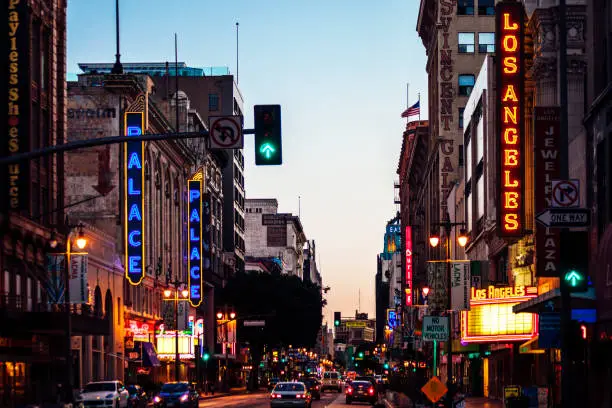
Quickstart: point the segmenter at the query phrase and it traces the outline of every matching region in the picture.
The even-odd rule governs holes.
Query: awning
[[[522,354],[543,354],[546,352],[545,349],[540,349],[538,344],[539,336],[537,336],[532,339],[519,346],[519,353]]]
[[[513,313],[532,313],[561,311],[561,297],[560,288],[557,288],[544,293],[534,298],[516,305],[512,307]],[[572,308],[582,309],[595,308],[595,291],[593,287],[591,287],[585,292],[571,294],[572,304]]]
[[[161,366],[160,362],[158,358],[152,343],[148,342],[140,342],[142,352],[141,356],[142,360],[142,365],[145,367],[156,367]]]

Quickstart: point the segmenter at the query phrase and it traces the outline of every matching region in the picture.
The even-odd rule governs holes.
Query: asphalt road
[[[239,395],[223,397],[209,400],[200,401],[199,407],[202,408],[214,407],[241,408],[268,408],[270,401],[269,393],[261,393],[263,394],[245,395]],[[343,406],[348,407],[345,403],[345,398],[343,393],[329,392],[325,392],[319,401],[314,400],[312,406],[314,408],[339,407]],[[371,406],[368,404],[354,403],[350,406]]]

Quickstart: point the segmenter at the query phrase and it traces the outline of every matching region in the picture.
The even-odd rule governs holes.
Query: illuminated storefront
[[[538,335],[538,315],[529,313],[514,314],[511,308],[515,305],[524,302],[537,296],[537,288],[520,286],[512,287],[500,287],[490,286],[484,289],[471,288],[470,310],[461,312],[461,342],[466,343],[498,343],[530,340]]]
[[[157,353],[159,360],[170,360],[174,361],[176,350],[175,344],[176,331],[170,330],[156,334]],[[194,346],[195,338],[190,331],[178,331],[179,341],[178,349],[179,351],[179,358],[183,360],[195,359],[194,350]]]

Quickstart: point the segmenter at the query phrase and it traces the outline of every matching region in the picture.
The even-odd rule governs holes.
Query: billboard
[[[499,200],[497,221],[499,236],[504,237],[522,237],[524,227],[524,161],[523,157],[524,143],[524,70],[523,65],[524,11],[522,3],[511,1],[503,1],[497,4],[496,17],[497,86],[497,133],[498,155],[498,188]]]
[[[551,207],[552,193],[552,180],[560,177],[560,146],[559,142],[560,132],[560,107],[534,107],[534,170],[535,214],[539,213]],[[548,228],[536,222],[535,246],[536,252],[536,277],[559,277],[558,269],[560,260],[560,229]]]
[[[405,306],[412,306],[413,304],[412,283],[413,285],[413,271],[412,234],[412,230],[411,226],[406,226],[405,235],[405,301]]]
[[[2,67],[6,67],[0,81],[3,98],[7,103],[4,108],[7,113],[7,128],[3,132],[4,136],[0,146],[0,156],[8,156],[28,152],[30,148],[30,105],[31,101],[30,92],[30,19],[28,1],[24,0],[12,0],[4,4],[7,18],[5,44]],[[0,168],[4,197],[1,210],[24,211],[29,211],[31,202],[29,191],[29,173],[30,165],[27,161],[8,165]],[[37,131],[35,137],[39,136]]]
[[[189,272],[188,279],[189,301],[193,307],[199,306],[202,302],[202,249],[203,244],[202,239],[202,172],[200,171],[188,180],[188,226],[189,230],[188,251],[188,268]]]
[[[125,246],[126,259],[125,263],[126,277],[130,284],[139,286],[145,275],[144,261],[145,257],[145,246],[143,240],[145,235],[144,186],[144,143],[138,136],[142,135],[144,130],[144,112],[125,112],[124,121],[124,134],[136,139],[125,143],[123,160],[124,170],[124,216]]]

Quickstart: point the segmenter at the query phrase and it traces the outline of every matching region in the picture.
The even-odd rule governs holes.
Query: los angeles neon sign
[[[126,277],[130,284],[139,286],[145,275],[143,264],[145,257],[145,251],[143,242],[145,225],[144,218],[144,173],[143,169],[144,143],[138,136],[143,135],[144,123],[144,112],[125,112],[124,121],[125,136],[135,137],[135,141],[126,142],[124,152],[124,216],[125,246],[126,260],[125,265]]]
[[[188,253],[188,262],[189,276],[188,280],[189,294],[189,302],[194,307],[199,306],[202,302],[202,197],[202,173],[200,170],[193,178],[188,180],[188,224],[189,230]]]
[[[499,196],[498,222],[500,237],[519,237],[523,235],[524,213],[524,177],[523,146],[524,142],[523,81],[523,55],[524,13],[522,3],[505,1],[497,4],[496,20],[497,38],[496,52],[499,56],[497,63],[497,81],[498,85],[497,106],[497,121],[499,154],[498,158]]]

